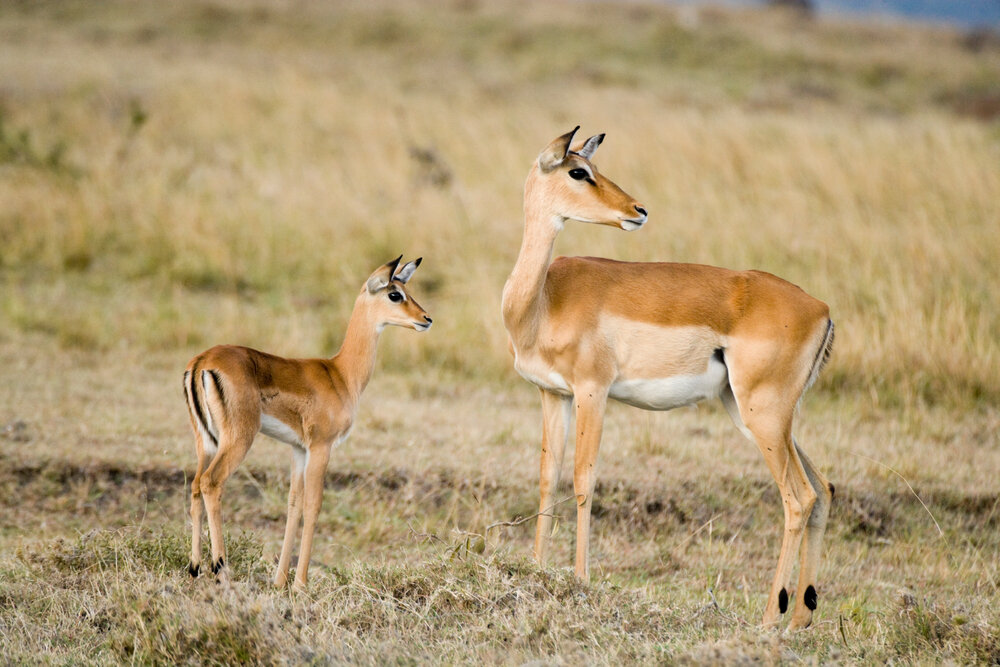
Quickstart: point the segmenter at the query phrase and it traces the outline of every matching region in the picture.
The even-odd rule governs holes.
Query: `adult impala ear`
[[[414,261],[412,261],[403,266],[393,277],[392,279],[404,284],[407,283],[415,271],[422,261],[422,257]]]
[[[389,283],[402,257],[402,255],[397,258],[378,268],[369,278],[366,284],[368,291],[373,294],[386,287]]]
[[[604,133],[590,137],[580,149],[574,152],[588,160],[590,160],[605,137]]]
[[[577,125],[573,130],[559,137],[551,142],[542,152],[538,158],[538,162],[539,166],[543,172],[547,172],[551,171],[563,163],[569,151],[570,145],[575,134],[580,129]]]

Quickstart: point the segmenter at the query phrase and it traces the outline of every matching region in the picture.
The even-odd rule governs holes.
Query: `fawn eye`
[[[403,295],[397,291],[392,292],[388,293],[388,298],[392,301],[397,303],[403,301]]]
[[[575,180],[583,180],[588,178],[588,173],[585,169],[579,168],[575,168],[568,172],[569,176]]]

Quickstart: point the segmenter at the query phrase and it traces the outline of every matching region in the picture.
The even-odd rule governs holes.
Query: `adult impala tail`
[[[541,390],[543,425],[540,471],[540,508],[535,541],[535,558],[544,563],[551,533],[552,493],[558,482],[565,443],[575,414],[574,488],[578,505],[576,575],[588,579],[590,515],[605,405],[609,398],[648,410],[666,410],[719,396],[739,430],[758,446],[780,490],[784,511],[784,533],[776,572],[763,617],[764,624],[773,626],[795,598],[789,629],[809,626],[817,599],[816,572],[833,489],[792,438],[792,422],[798,402],[830,354],[834,333],[827,306],[792,284],[770,274],[679,263],[630,263],[590,257],[551,258],[554,241],[567,220],[609,225],[629,231],[640,228],[648,216],[644,207],[596,170],[590,159],[605,135],[594,136],[573,148],[574,129],[546,147],[531,168],[524,188],[525,229],[519,256],[503,290],[503,315],[517,371]],[[797,592],[790,585],[795,554],[801,554]]]
[[[274,583],[278,586],[286,585],[294,540],[304,510],[305,515],[295,582],[297,588],[305,587],[315,527],[321,503],[324,475],[332,447],[348,437],[362,393],[373,374],[378,337],[385,326],[394,325],[426,332],[433,321],[404,288],[420,262],[420,258],[399,268],[401,257],[378,268],[368,279],[356,299],[342,347],[333,359],[287,359],[244,347],[216,346],[190,360],[184,375],[184,390],[197,448],[197,466],[191,490],[192,550],[189,571],[195,577],[200,571],[202,500],[207,511],[212,554],[211,569],[221,581],[226,577],[220,498],[224,484],[248,452],[258,431],[291,445],[291,479],[285,535]]]

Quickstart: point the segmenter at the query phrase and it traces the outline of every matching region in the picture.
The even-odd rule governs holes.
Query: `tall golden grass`
[[[360,279],[375,265],[401,253],[426,257],[416,289],[437,321],[432,342],[392,336],[382,349],[391,363],[413,367],[429,363],[486,380],[510,372],[498,298],[521,234],[521,183],[531,161],[546,142],[579,122],[585,132],[608,132],[596,164],[649,208],[652,222],[635,235],[573,225],[561,236],[556,252],[759,268],[784,276],[830,304],[839,329],[834,361],[820,386],[833,391],[858,391],[891,405],[1000,399],[1000,310],[994,288],[1000,256],[1000,137],[996,123],[962,118],[951,112],[948,100],[997,87],[1000,54],[964,51],[957,36],[944,31],[817,24],[783,14],[702,12],[692,21],[666,7],[515,3],[295,5],[190,2],[136,7],[128,3],[15,5],[0,12],[4,164],[0,165],[0,248],[3,328],[46,332],[71,346],[106,349],[122,346],[190,348],[227,340],[299,355],[333,353]],[[859,53],[860,42],[876,36],[879,44]]]

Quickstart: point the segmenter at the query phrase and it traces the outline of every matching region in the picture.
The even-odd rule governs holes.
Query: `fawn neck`
[[[375,365],[377,346],[382,326],[373,320],[369,311],[362,302],[363,295],[358,298],[348,323],[346,333],[340,349],[331,361],[340,372],[352,397],[356,400],[364,390],[372,377]]]

